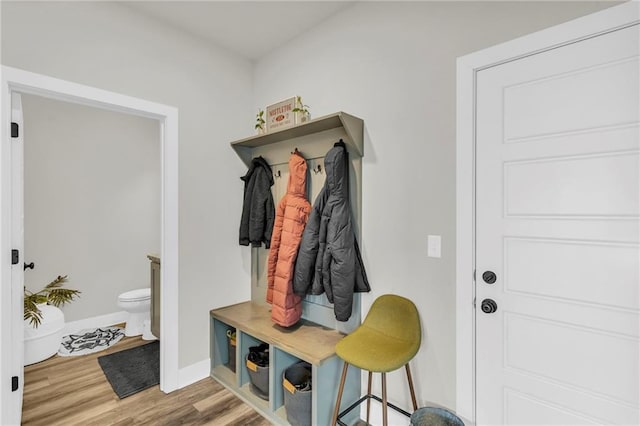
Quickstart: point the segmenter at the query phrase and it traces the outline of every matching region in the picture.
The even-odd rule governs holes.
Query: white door
[[[639,25],[630,26],[477,72],[476,183],[476,410],[478,424],[639,424],[640,353],[639,349],[640,269],[639,248],[640,188]],[[491,309],[490,300],[496,301],[497,310],[490,314]],[[495,283],[489,275],[488,270],[495,273]]]
[[[12,249],[18,250],[19,258],[17,264],[13,264],[11,268],[11,320],[12,334],[11,369],[12,382],[11,393],[11,411],[8,416],[9,424],[20,424],[21,416],[24,378],[23,357],[23,302],[24,270],[23,266],[24,256],[24,220],[23,210],[24,206],[23,197],[23,163],[24,141],[23,134],[24,130],[21,98],[20,94],[12,93],[11,98],[12,109],[11,114],[12,130],[11,145],[11,189],[12,223],[20,225],[12,227],[11,237]],[[18,129],[12,129],[16,125]],[[17,136],[13,133],[17,130]]]

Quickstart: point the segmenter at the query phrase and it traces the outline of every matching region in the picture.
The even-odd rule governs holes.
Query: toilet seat
[[[119,308],[127,313],[127,317],[125,329],[125,336],[130,337],[140,335],[145,333],[144,321],[150,319],[151,291],[150,287],[146,287],[125,292],[119,295],[117,304]]]
[[[150,288],[144,288],[138,289],[133,290],[123,293],[118,296],[118,300],[124,302],[130,302],[141,301],[145,300],[150,299]]]

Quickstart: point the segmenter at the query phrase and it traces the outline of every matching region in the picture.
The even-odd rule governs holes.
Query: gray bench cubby
[[[335,355],[334,346],[344,336],[336,331],[305,320],[295,327],[286,330],[276,326],[270,321],[270,312],[267,307],[251,302],[246,302],[211,311],[211,335],[214,337],[211,342],[211,376],[276,425],[288,425],[284,404],[284,391],[282,385],[282,375],[285,369],[301,360],[309,362],[312,366],[312,424],[322,426],[330,424],[343,362]],[[251,391],[249,377],[244,359],[250,348],[263,342],[269,344],[270,352],[269,375],[269,401],[261,399]],[[360,371],[353,367],[349,369],[347,384],[345,388],[341,410],[345,409],[349,402],[358,399],[360,395]],[[227,365],[228,361],[226,334],[228,329],[235,329],[237,342],[236,359],[236,373],[232,372]],[[355,409],[351,418],[346,420],[351,423],[358,419],[358,414]]]

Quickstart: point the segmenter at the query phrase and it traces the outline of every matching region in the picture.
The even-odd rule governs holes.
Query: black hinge
[[[18,390],[19,386],[19,381],[18,376],[12,376],[12,381],[11,386],[12,392],[14,392]]]
[[[16,249],[12,249],[11,254],[11,264],[14,265],[19,263],[19,250]]]
[[[19,128],[18,123],[12,122],[11,123],[11,137],[13,138],[17,138],[19,135]]]

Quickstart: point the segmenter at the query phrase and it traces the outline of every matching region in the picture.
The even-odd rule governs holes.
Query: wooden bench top
[[[260,340],[273,345],[280,349],[314,365],[320,365],[327,359],[335,355],[335,344],[345,336],[334,329],[327,328],[306,320],[302,320],[293,327],[286,328],[278,326],[271,321],[271,313],[269,307],[249,301],[209,311],[212,317]]]

